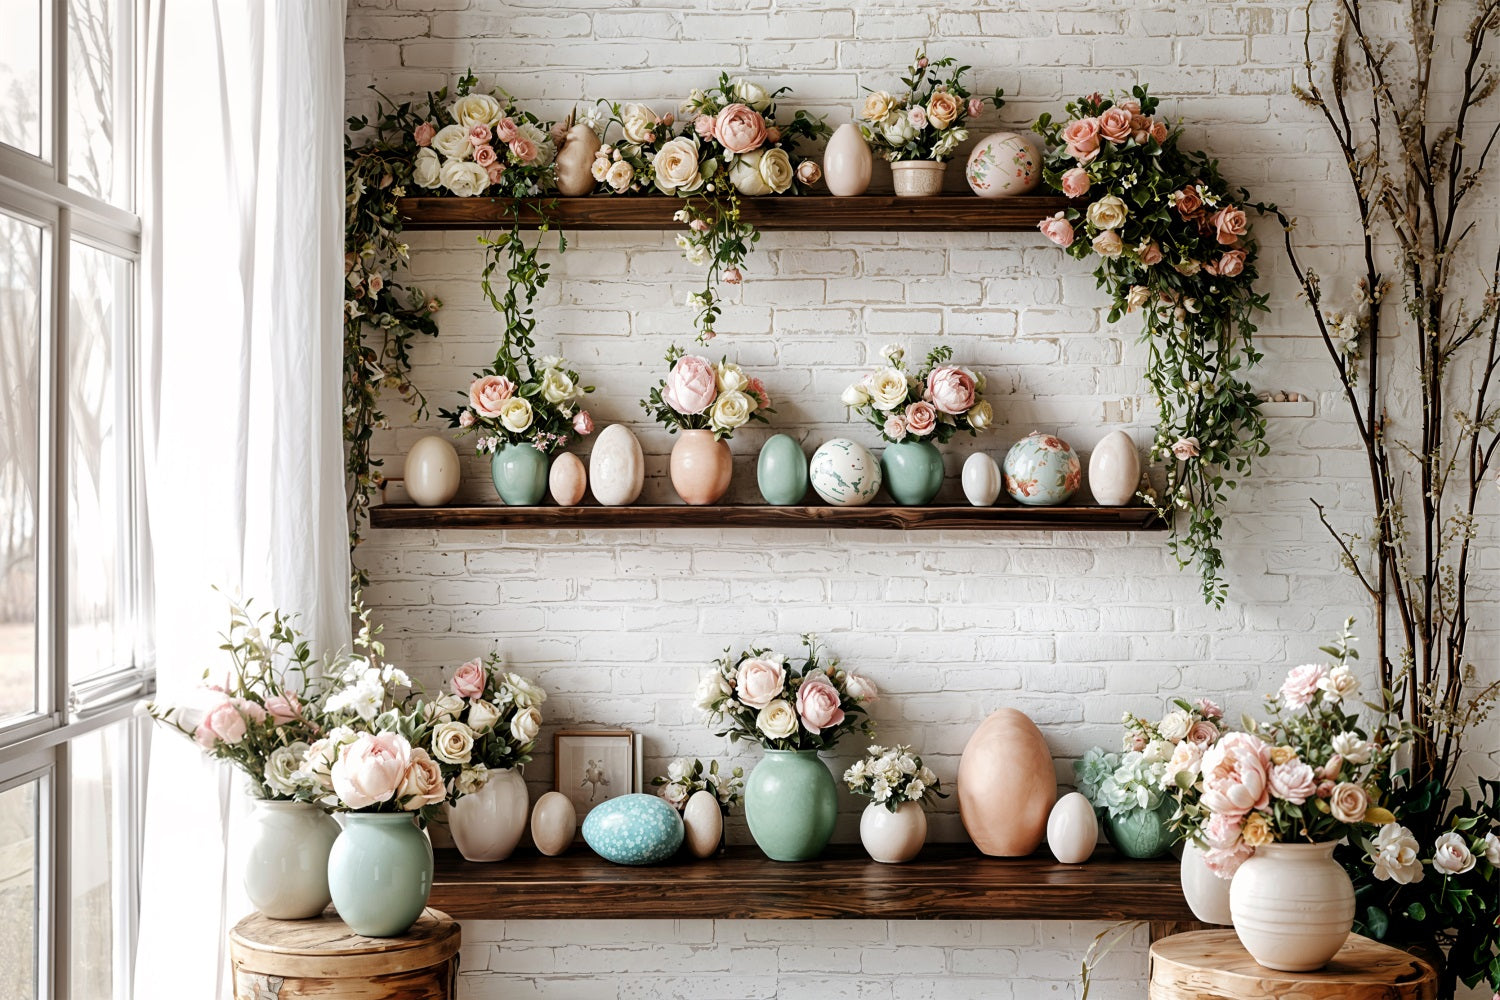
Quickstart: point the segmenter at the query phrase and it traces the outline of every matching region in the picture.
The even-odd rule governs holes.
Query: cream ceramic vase
[[[897,196],[935,196],[941,192],[947,163],[929,160],[906,160],[891,163],[894,191]]]
[[[244,870],[244,886],[250,902],[263,914],[274,919],[307,919],[319,916],[329,904],[328,862],[331,849],[340,832],[338,822],[312,803],[255,799],[252,805],[253,832]]]
[[[857,196],[863,194],[870,184],[873,165],[873,156],[866,142],[855,125],[847,123],[837,129],[825,149],[823,163],[824,181],[833,195],[841,197]]]
[[[683,501],[690,505],[706,505],[716,503],[728,491],[733,471],[733,457],[727,442],[715,440],[712,430],[683,430],[672,450],[670,460],[670,478],[674,488]]]
[[[1196,918],[1205,923],[1224,925],[1232,924],[1230,902],[1231,879],[1221,879],[1209,869],[1204,860],[1204,852],[1191,840],[1184,840],[1180,871],[1180,880],[1185,899]]]
[[[447,808],[448,823],[454,843],[465,859],[475,862],[490,862],[505,860],[517,846],[530,817],[529,794],[519,767],[489,772],[487,783],[478,792],[463,796]]]
[[[1336,845],[1332,842],[1311,844],[1270,844],[1257,848],[1255,855],[1241,865],[1230,884],[1230,905],[1233,926],[1242,944],[1258,964],[1277,971],[1306,972],[1324,967],[1341,948],[1351,932],[1355,910],[1354,893],[1350,878],[1332,856]]]
[[[860,830],[861,842],[873,860],[883,863],[904,863],[916,857],[925,842],[927,830],[927,818],[921,804],[916,802],[903,802],[894,813],[884,805],[871,801],[861,815]]]

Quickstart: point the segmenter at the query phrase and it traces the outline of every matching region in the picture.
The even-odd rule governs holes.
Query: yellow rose
[[[883,91],[872,91],[865,100],[861,117],[867,121],[876,122],[883,121],[898,104],[893,95]]]
[[[470,94],[460,98],[451,106],[450,111],[458,124],[465,132],[477,124],[481,124],[492,127],[500,121],[504,109],[496,98],[485,94]]]
[[[743,390],[748,384],[748,379],[738,365],[726,362],[722,362],[714,366],[718,391],[723,392],[728,391]]]
[[[1273,842],[1274,836],[1268,819],[1265,814],[1257,812],[1249,815],[1244,822],[1242,830],[1242,839],[1248,846],[1259,847]]]
[[[1297,759],[1297,753],[1292,747],[1283,745],[1274,747],[1270,751],[1270,756],[1273,764],[1278,765],[1285,764]]]
[[[936,90],[929,100],[927,107],[927,116],[930,123],[937,129],[946,129],[955,122],[963,109],[963,102],[955,95],[944,90]]]
[[[528,401],[521,397],[516,396],[507,400],[502,404],[499,415],[502,425],[508,430],[514,433],[520,433],[526,430],[532,425],[533,419],[532,407]]]

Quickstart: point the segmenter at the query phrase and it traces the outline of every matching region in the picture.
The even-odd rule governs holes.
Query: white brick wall
[[[963,744],[979,719],[1001,704],[1025,709],[1043,728],[1067,782],[1070,760],[1095,743],[1113,744],[1121,711],[1157,712],[1169,696],[1211,694],[1236,709],[1252,709],[1288,665],[1309,658],[1349,614],[1369,615],[1311,512],[1309,496],[1326,503],[1336,524],[1351,526],[1366,512],[1361,467],[1329,369],[1274,242],[1261,265],[1277,305],[1263,325],[1261,385],[1311,394],[1320,416],[1271,423],[1272,452],[1237,496],[1226,530],[1231,600],[1221,612],[1202,606],[1194,575],[1177,571],[1157,534],[718,530],[575,532],[375,532],[360,553],[392,656],[428,675],[495,647],[553,692],[546,713],[552,724],[626,726],[646,733],[648,775],[678,754],[727,755],[689,704],[700,666],[726,646],[766,639],[788,648],[811,629],[888,692],[875,711],[882,739],[913,742],[951,782]],[[892,0],[826,5],[787,0],[584,0],[560,8],[541,0],[353,0],[347,49],[350,107],[364,109],[370,82],[394,97],[441,86],[469,65],[549,118],[592,99],[646,100],[664,110],[724,69],[796,88],[789,101],[846,122],[862,87],[892,86],[918,41],[975,65],[974,90],[1004,86],[1012,102],[978,126],[1018,125],[1084,91],[1148,82],[1232,179],[1291,210],[1329,275],[1352,253],[1346,200],[1325,136],[1287,90],[1300,61],[1301,2],[1117,3],[1103,0],[955,3],[921,10]],[[1152,413],[1140,397],[1143,354],[1133,324],[1108,325],[1088,270],[1026,234],[770,234],[761,241],[714,345],[764,375],[779,409],[774,427],[814,444],[842,433],[876,444],[868,428],[846,422],[836,394],[889,340],[908,339],[917,354],[940,340],[989,374],[1000,426],[976,444],[996,454],[1033,428],[1060,432],[1083,452],[1119,423],[1146,442]],[[786,922],[482,923],[465,925],[465,997],[693,997],[1075,997],[1077,965],[1101,923]],[[667,345],[693,336],[685,298],[701,281],[664,234],[575,234],[539,304],[539,341],[566,354],[599,389],[591,407],[599,424],[631,422],[648,451],[647,500],[670,500],[665,471],[671,437],[643,420],[637,404]],[[480,297],[473,234],[412,234],[414,280],[444,299],[440,338],[416,345],[415,381],[443,406],[494,353],[499,322]],[[1096,997],[1142,996],[1144,937],[1140,933],[1107,961]],[[754,458],[768,431],[744,431],[736,440],[735,498],[755,499]],[[376,439],[393,475],[406,448],[438,424],[405,425]],[[963,837],[951,800],[933,815],[934,840]],[[471,460],[463,496],[492,499],[486,467]],[[845,798],[837,839],[855,840],[859,802]],[[549,787],[551,759],[543,753],[529,770],[534,793]],[[946,449],[953,474],[976,443],[963,438]],[[1493,543],[1480,559],[1487,574],[1500,566]]]

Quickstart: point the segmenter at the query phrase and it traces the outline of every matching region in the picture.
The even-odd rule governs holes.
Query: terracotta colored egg
[[[691,795],[684,806],[682,815],[685,828],[685,841],[693,856],[700,859],[710,857],[718,851],[723,829],[723,816],[717,798],[709,791],[701,790]]]
[[[1139,487],[1141,472],[1140,456],[1134,442],[1124,431],[1117,430],[1104,437],[1091,453],[1089,464],[1089,488],[1098,503],[1105,506],[1124,506],[1130,503]]]
[[[562,452],[554,460],[549,473],[549,490],[554,500],[561,506],[575,506],[582,500],[586,489],[587,473],[583,463],[574,453]]]
[[[555,183],[560,194],[567,196],[580,196],[590,194],[594,189],[596,182],[591,171],[595,155],[601,145],[601,140],[593,128],[583,124],[576,124],[569,129],[556,156],[554,167]]]
[[[639,441],[630,429],[616,423],[605,428],[596,439],[589,459],[588,482],[596,499],[604,506],[620,506],[632,504],[640,495],[644,481],[644,455]]]
[[[957,794],[961,819],[971,839],[983,854],[992,856],[1015,857],[1029,855],[1041,845],[1056,796],[1056,781],[1052,758],[1040,731],[1024,712],[1004,707],[991,714],[972,735],[963,752],[957,777]]]
[[[971,505],[978,507],[987,507],[993,505],[999,494],[1001,486],[1001,475],[999,467],[993,459],[985,454],[978,452],[970,455],[963,466],[961,480],[964,493]]]
[[[1043,506],[1064,504],[1077,490],[1082,480],[1080,460],[1067,442],[1053,435],[1034,432],[1012,445],[1003,462],[1003,486],[1011,497],[1024,505]]]
[[[975,194],[982,198],[1005,197],[1025,194],[1035,189],[1042,179],[1042,161],[1037,151],[1026,138],[1016,133],[1000,132],[981,139],[971,151],[966,167],[966,177]]]
[[[1095,849],[1098,839],[1099,823],[1092,803],[1079,792],[1071,792],[1059,799],[1051,810],[1047,824],[1046,837],[1049,850],[1058,861],[1065,864],[1077,864],[1087,861]]]
[[[550,791],[538,798],[532,811],[531,822],[532,838],[540,852],[549,856],[555,856],[566,851],[573,841],[577,828],[577,818],[576,809],[570,799],[561,792]]]
[[[456,449],[446,438],[434,435],[421,438],[408,451],[404,466],[404,485],[409,496],[415,504],[425,507],[440,506],[449,502],[457,492],[460,482],[460,464]]]

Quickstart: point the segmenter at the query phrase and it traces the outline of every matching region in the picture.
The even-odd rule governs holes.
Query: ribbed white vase
[[[1335,956],[1351,932],[1355,910],[1354,893],[1350,878],[1332,856],[1335,842],[1310,844],[1271,844],[1258,847],[1255,854],[1238,869],[1231,883],[1230,905],[1234,929],[1248,952],[1262,966],[1280,971],[1305,972],[1321,968]]]

